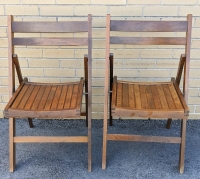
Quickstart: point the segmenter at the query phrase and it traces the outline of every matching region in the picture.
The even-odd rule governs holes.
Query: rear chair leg
[[[181,141],[180,148],[179,163],[179,168],[181,175],[184,171],[184,157],[185,149],[186,133],[186,120],[188,119],[182,119],[181,124]]]
[[[30,128],[33,128],[33,125],[32,118],[28,118],[28,120]]]
[[[16,152],[14,140],[15,132],[15,119],[13,118],[9,118],[9,162],[10,172],[13,172],[15,168],[15,164]]]
[[[172,119],[170,117],[167,121],[166,128],[169,129],[171,125]]]

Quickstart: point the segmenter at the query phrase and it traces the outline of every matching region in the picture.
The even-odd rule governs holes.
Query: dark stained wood
[[[111,20],[110,30],[113,31],[133,32],[186,32],[187,30],[187,25],[188,25],[187,21],[140,21],[128,20],[124,21],[120,20]]]
[[[38,109],[44,109],[44,107],[47,101],[47,99],[49,95],[51,89],[51,85],[47,85],[45,89],[44,94],[42,97],[38,107]]]
[[[61,95],[62,87],[64,86],[57,86],[56,92],[52,102],[51,109],[57,109],[58,103]]]
[[[186,38],[184,37],[111,37],[110,39],[110,43],[113,44],[121,44],[138,45],[186,45]]]
[[[13,103],[12,106],[12,108],[17,108],[20,103],[22,100],[22,99],[24,96],[29,86],[28,85],[24,85],[16,99]]]
[[[20,109],[24,109],[24,107],[26,104],[34,88],[34,86],[32,85],[27,85],[28,87],[25,94],[24,95],[18,107]]]
[[[79,87],[78,85],[74,85],[73,91],[72,95],[71,100],[70,108],[76,108],[77,98]],[[80,94],[82,94],[81,92]]]
[[[69,86],[63,86],[60,98],[58,104],[57,109],[63,109],[64,107],[64,105],[67,93],[68,87]]]
[[[88,171],[90,172],[92,167],[91,165],[92,161],[91,136],[92,106],[91,108],[92,98],[92,19],[91,15],[88,15],[88,21],[58,22],[13,22],[13,17],[8,15],[8,39],[9,85],[9,95],[10,99],[4,111],[4,115],[9,118],[9,141],[10,149],[9,153],[10,157],[10,171],[13,172],[15,167],[15,143],[28,142],[81,142],[88,144]],[[77,46],[79,45],[88,47],[87,63],[84,70],[86,71],[87,75],[85,75],[87,81],[86,84],[87,91],[86,95],[87,97],[86,108],[89,109],[85,112],[81,111],[83,90],[84,82],[84,78],[81,77],[80,81],[76,82],[62,83],[46,83],[28,82],[28,77],[23,80],[19,63],[17,56],[14,52],[14,46],[23,45],[28,46],[32,45],[37,46],[46,46],[44,45],[53,46],[61,46],[65,45],[70,46]],[[69,136],[71,137],[59,136],[52,137],[46,136],[21,136],[19,137],[15,135],[15,118],[28,118],[30,127],[33,127],[32,118],[43,118],[45,119],[54,118],[58,119],[63,118],[76,118],[82,116],[87,116],[88,126],[88,131],[86,136]],[[36,38],[28,37],[30,32],[37,33],[64,33],[68,32],[72,33],[81,32],[89,33],[87,38],[76,38],[77,34],[74,34],[74,38]],[[20,85],[15,92],[15,71],[14,66],[16,69]],[[14,38],[14,32],[21,33],[27,33],[26,38]]]
[[[20,22],[14,21],[16,22],[12,22],[12,32],[25,33],[41,33],[39,32],[47,33],[51,33],[56,32],[54,33],[69,32],[87,32],[88,30],[88,28],[87,21],[80,21],[56,22]]]
[[[51,90],[49,94],[45,105],[44,110],[50,110],[51,108],[52,103],[56,92],[57,86],[53,85],[51,88]]]
[[[26,109],[31,109],[32,105],[37,94],[41,86],[34,86],[34,89],[26,104],[27,105],[23,108]]]
[[[70,107],[73,90],[74,85],[73,87],[73,85],[69,85],[66,98],[65,102],[64,109],[69,109]]]
[[[83,46],[88,45],[88,39],[86,38],[13,38],[12,41],[13,41],[13,45],[21,45],[38,46],[36,45],[45,46],[58,46],[56,45],[63,46]]]
[[[20,84],[23,80],[23,79],[21,71],[20,66],[17,55],[15,53],[13,56],[13,60],[16,70],[18,77],[19,82]]]
[[[34,110],[36,110],[38,108],[38,104],[39,105],[43,95],[45,91],[46,86],[41,86],[35,98],[34,97],[34,101],[33,101],[31,109]]]
[[[80,112],[82,102],[82,97],[84,82],[84,78],[82,78],[81,77],[80,82],[78,86],[77,103],[76,101],[76,109],[79,110],[79,114],[81,115],[81,112],[80,114],[81,111]],[[88,97],[88,94],[87,95]],[[87,103],[86,104],[87,106]],[[87,107],[88,109],[88,106]]]
[[[186,60],[185,55],[182,54],[180,58],[179,65],[176,77],[176,81],[179,86],[180,84],[180,82],[181,78],[184,65]]]
[[[180,143],[179,166],[180,173],[183,173],[184,169],[184,156],[186,132],[186,123],[189,113],[189,109],[187,105],[188,91],[189,71],[191,40],[192,19],[192,15],[187,15],[187,21],[147,21],[125,20],[111,20],[109,15],[107,15],[106,28],[106,58],[105,69],[104,112],[103,143],[102,169],[106,169],[106,158],[107,140],[126,141],[152,142],[171,143]],[[111,117],[115,116],[119,117],[150,118],[168,118],[168,124],[173,118],[182,120],[181,137],[146,136],[142,135],[113,134],[109,134],[107,126],[108,112],[108,88],[109,70],[112,71],[114,67],[109,69],[109,64],[110,44],[122,44],[145,45],[185,45],[185,55],[181,55],[179,66],[176,78],[169,82],[136,82],[132,81],[113,80],[110,85],[112,88],[111,99],[112,97]],[[154,37],[154,35],[151,37],[122,37],[110,36],[110,31],[129,32],[186,32],[186,37]],[[183,86],[183,91],[182,93],[179,87],[183,69],[184,67]]]

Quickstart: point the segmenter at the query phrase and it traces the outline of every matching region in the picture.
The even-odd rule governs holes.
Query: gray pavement
[[[42,178],[47,179],[80,179],[84,178],[99,179],[147,179],[200,179],[200,121],[196,120],[189,120],[187,123],[187,136],[185,158],[185,170],[184,174],[179,174],[178,169],[178,162],[179,144],[173,144],[151,143],[129,142],[118,142],[112,141],[108,142],[107,159],[107,166],[106,170],[101,170],[102,136],[102,120],[92,120],[92,173],[87,173],[87,144],[68,144],[64,143],[56,144],[17,144],[17,149],[16,168],[14,173],[9,173],[8,152],[8,119],[0,119],[0,178],[3,179],[11,178],[15,179],[38,179]],[[82,135],[86,134],[85,120],[34,120],[34,128],[30,130],[27,120],[19,119],[17,122],[17,135]],[[120,132],[121,133],[147,134],[154,135],[171,135],[180,136],[180,120],[174,121],[170,130],[165,128],[166,120],[114,120],[114,125],[108,129],[110,133]]]

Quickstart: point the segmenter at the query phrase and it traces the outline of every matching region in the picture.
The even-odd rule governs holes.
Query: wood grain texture
[[[116,31],[135,32],[186,32],[187,30],[187,25],[188,25],[187,21],[138,21],[128,20],[124,21],[120,20],[111,20],[110,30],[112,31]]]
[[[121,44],[138,45],[186,45],[186,38],[184,37],[110,37],[110,44]]]
[[[12,32],[25,33],[41,33],[39,32],[51,33],[72,32],[87,32],[88,30],[88,28],[87,21],[77,21],[53,22],[26,22],[14,21],[16,22],[12,22]]]

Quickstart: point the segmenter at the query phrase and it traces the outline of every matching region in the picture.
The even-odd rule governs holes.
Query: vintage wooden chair
[[[147,21],[125,20],[111,20],[109,15],[107,15],[106,30],[106,54],[105,89],[104,93],[105,97],[104,104],[104,116],[103,139],[102,169],[106,169],[106,158],[107,140],[124,141],[158,142],[167,143],[176,143],[180,144],[179,165],[180,169],[180,173],[184,173],[184,156],[186,132],[186,121],[189,114],[189,110],[187,105],[188,97],[189,68],[190,60],[191,33],[192,19],[192,15],[187,15],[187,21]],[[176,78],[172,78],[172,80],[168,82],[134,82],[118,80],[116,75],[113,79],[113,61],[114,55],[110,53],[110,44],[154,45],[185,45],[185,54],[181,55],[177,74]],[[112,125],[112,116],[156,118],[182,119],[181,130],[181,137],[175,137],[153,136],[118,134],[109,134],[107,125],[108,121],[108,114],[110,118],[110,125]],[[110,31],[129,32],[186,32],[186,37],[128,37],[110,36]],[[183,86],[183,92],[180,91],[179,85],[183,69],[184,69]],[[108,108],[108,102],[110,105]]]
[[[91,82],[92,40],[92,19],[91,15],[88,15],[88,20],[84,21],[45,22],[25,22],[13,21],[13,16],[8,16],[8,49],[9,71],[9,95],[10,99],[4,110],[4,114],[6,118],[9,118],[9,142],[10,150],[9,148],[10,162],[10,172],[13,172],[15,168],[15,143],[21,143],[52,142],[59,143],[63,142],[74,143],[88,143],[88,171],[91,171],[91,95]],[[84,60],[85,80],[82,76],[79,81],[63,83],[44,83],[28,82],[28,78],[23,79],[19,64],[18,57],[14,52],[15,46],[20,46],[18,45],[27,46],[84,46],[88,48],[88,55],[83,56]],[[88,123],[88,134],[84,136],[16,136],[15,131],[15,118],[28,118],[32,127],[32,118],[76,118],[85,115]],[[24,38],[14,37],[15,33],[78,33],[83,32],[87,34],[87,37],[83,38],[52,38],[44,37],[38,38],[28,37]],[[15,91],[15,70],[16,68],[20,86]],[[85,105],[86,107],[86,112],[81,110],[82,102],[82,96],[85,95],[86,101]],[[85,93],[83,93],[84,86],[85,84]]]

